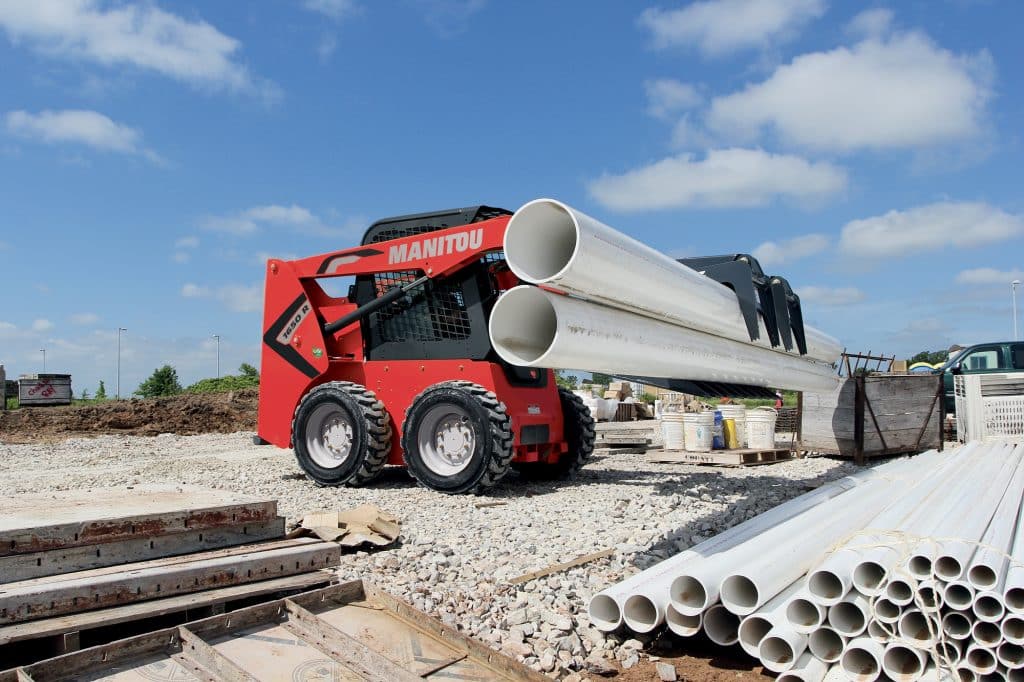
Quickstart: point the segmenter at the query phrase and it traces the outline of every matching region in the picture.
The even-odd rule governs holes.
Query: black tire
[[[512,465],[523,477],[533,480],[549,480],[572,479],[589,460],[594,450],[596,437],[593,417],[581,398],[568,390],[559,388],[558,392],[564,420],[565,436],[569,449],[554,464],[534,462]]]
[[[513,454],[511,420],[505,406],[494,393],[479,385],[466,381],[450,381],[433,385],[416,397],[406,412],[403,428],[402,444],[409,473],[423,486],[447,494],[479,493],[495,484],[508,472]],[[436,429],[453,425],[445,432],[464,436],[465,449],[457,463],[448,463],[442,459],[450,454],[439,442],[435,450],[433,440],[444,440]]]
[[[318,386],[305,395],[296,410],[292,426],[292,438],[295,454],[300,466],[312,480],[321,485],[332,486],[340,485],[359,486],[374,480],[385,466],[391,447],[392,432],[386,409],[373,392],[360,385],[349,382],[335,381]],[[309,429],[324,428],[324,415],[333,418],[338,425],[349,424],[347,455],[338,458],[337,466],[328,466],[333,452],[328,443],[323,443],[324,435],[318,439],[315,433],[307,435]]]

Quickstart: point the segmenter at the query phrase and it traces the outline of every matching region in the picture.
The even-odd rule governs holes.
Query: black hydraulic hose
[[[424,284],[431,278],[425,275],[410,283],[394,288],[377,298],[363,305],[333,322],[327,323],[322,327],[324,333],[328,335],[340,330],[376,311],[400,299],[413,289]]]

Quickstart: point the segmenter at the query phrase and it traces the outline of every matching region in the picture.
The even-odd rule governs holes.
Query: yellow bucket
[[[736,424],[734,418],[723,419],[723,432],[725,443],[727,449],[736,449],[740,448],[737,432]]]

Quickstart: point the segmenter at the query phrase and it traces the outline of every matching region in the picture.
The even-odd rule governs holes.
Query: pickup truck
[[[948,414],[953,414],[955,410],[954,385],[954,376],[962,374],[995,373],[1011,373],[1024,372],[1024,342],[993,342],[973,345],[965,348],[952,357],[935,372],[943,374],[945,408]]]

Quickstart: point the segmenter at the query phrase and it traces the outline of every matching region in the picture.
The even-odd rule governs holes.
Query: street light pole
[[[1011,290],[1013,313],[1013,324],[1014,336],[1013,340],[1015,341],[1019,340],[1018,330],[1017,313],[1016,291],[1017,287],[1021,284],[1021,280],[1013,280],[1011,283]]]
[[[116,390],[116,399],[120,400],[120,388],[121,366],[121,333],[127,331],[127,328],[119,327],[117,331],[117,367]]]
[[[46,373],[46,350],[44,349],[39,349],[42,354],[42,373]]]
[[[217,369],[217,373],[216,375],[219,380],[220,376],[220,335],[215,334],[211,337],[216,340],[216,349]]]

